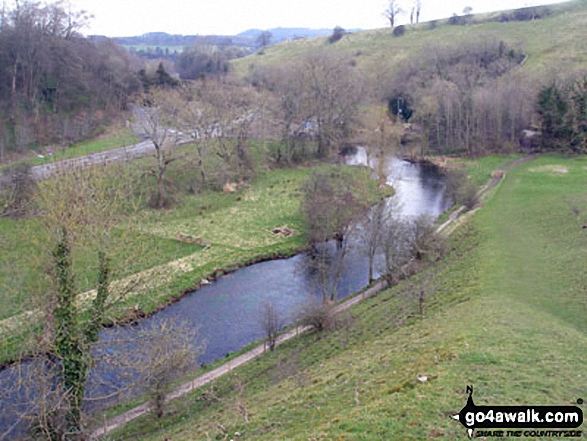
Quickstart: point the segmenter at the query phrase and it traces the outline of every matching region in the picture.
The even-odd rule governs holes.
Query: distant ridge
[[[329,35],[334,31],[330,29],[290,28],[276,27],[268,30],[254,29],[249,29],[236,35],[192,35],[170,34],[163,32],[151,32],[139,36],[119,37],[112,38],[119,44],[125,46],[146,46],[150,47],[163,46],[189,46],[198,41],[204,42],[215,45],[224,45],[248,47],[251,48],[257,46],[257,38],[264,32],[271,32],[270,44],[276,44],[289,39],[300,38],[314,38]],[[90,37],[93,41],[97,41],[107,38],[103,36],[95,35]],[[351,32],[356,32],[362,29],[352,29]]]

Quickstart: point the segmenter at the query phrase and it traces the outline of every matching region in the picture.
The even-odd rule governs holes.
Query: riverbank
[[[234,192],[209,192],[197,195],[186,195],[173,210],[158,211],[143,209],[124,222],[112,245],[113,265],[115,269],[113,291],[122,290],[132,283],[133,289],[108,317],[111,324],[147,316],[172,303],[199,286],[202,280],[210,280],[225,273],[255,262],[290,256],[307,247],[305,222],[299,210],[300,187],[314,170],[324,170],[340,166],[316,163],[308,166],[266,171],[245,186],[238,187]],[[3,242],[6,246],[0,271],[0,282],[8,288],[0,293],[3,309],[0,316],[0,362],[5,364],[24,352],[35,343],[28,340],[39,330],[42,316],[34,293],[47,285],[42,269],[41,227],[37,219],[13,220],[2,217],[0,224]],[[76,258],[76,272],[80,291],[86,290],[80,297],[90,300],[93,295],[90,289],[96,273],[95,263],[89,257],[91,250],[80,249]],[[367,170],[356,167],[344,167],[346,171],[367,184],[374,202],[385,195],[378,191]],[[275,234],[271,231],[286,225],[292,235]],[[189,237],[201,237],[208,246],[203,247]],[[18,286],[16,278],[24,281],[24,285]]]
[[[227,373],[227,365],[229,370],[257,357],[264,352],[265,346],[263,345],[257,347],[248,345],[247,350],[238,351],[234,360],[230,357],[226,360],[217,360],[214,370],[206,373],[197,378],[177,387],[171,395],[171,399],[179,397],[218,378]],[[148,412],[147,405],[140,405],[103,423],[103,427],[94,432],[94,436],[100,436]],[[344,311],[368,297],[374,295],[386,286],[385,281],[381,280],[351,296],[333,308],[332,313],[336,314]],[[501,172],[491,172],[492,179],[479,191],[479,198],[483,197],[486,192],[497,184],[505,175],[504,169],[522,160],[509,161],[503,164]],[[465,210],[464,206],[457,209],[450,215],[450,219],[438,227],[437,233],[443,231],[447,225],[454,223],[458,215]],[[280,336],[279,341],[281,343],[298,335],[299,333],[308,330],[307,326],[301,331],[297,328]],[[500,158],[500,163],[506,160],[506,158]],[[398,196],[402,196],[401,191]],[[526,160],[531,158],[522,158]]]
[[[419,315],[413,290],[428,278],[425,272],[352,308],[348,318],[327,334],[306,334],[217,380],[214,384],[170,404],[170,415],[159,421],[146,416],[111,436],[115,440],[140,435],[142,439],[202,439],[232,436],[237,430],[243,439],[295,439],[348,437],[361,439],[442,437],[453,439],[464,436],[462,427],[448,417],[461,409],[466,400],[464,386],[473,383],[479,401],[502,404],[527,403],[549,405],[574,403],[587,388],[587,379],[578,374],[587,361],[583,348],[586,342],[584,290],[587,276],[581,269],[587,258],[587,237],[569,204],[586,201],[586,160],[545,156],[514,167],[500,186],[494,188],[485,207],[455,232],[447,257],[434,270],[434,293],[427,299],[423,318]],[[244,421],[236,402],[247,409],[248,422]],[[243,393],[237,397],[234,390],[236,382],[243,385]],[[553,164],[566,169],[566,173],[553,172]]]

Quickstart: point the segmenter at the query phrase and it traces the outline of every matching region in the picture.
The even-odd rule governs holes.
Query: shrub
[[[396,27],[395,27],[393,31],[393,36],[399,37],[404,35],[405,33],[405,27],[404,25],[400,25]]]
[[[20,163],[11,166],[7,168],[0,178],[0,202],[1,204],[0,211],[3,215],[13,217],[21,217],[29,213],[32,206],[32,200],[37,188],[36,182],[33,177],[32,172],[32,167],[28,164]]]
[[[321,302],[317,299],[312,299],[300,306],[298,313],[298,322],[303,326],[310,326],[318,331],[322,331],[329,328],[333,322],[332,321],[331,309],[329,305]]]
[[[343,37],[346,32],[345,31],[342,27],[338,26],[334,28],[333,33],[329,38],[328,41],[331,45],[332,44],[338,41]]]
[[[460,25],[464,23],[463,17],[458,16],[455,12],[448,20],[448,24],[451,25]]]
[[[478,191],[477,188],[469,179],[465,171],[457,170],[451,170],[447,172],[446,193],[457,205],[463,205],[470,210],[477,204],[479,200],[477,195]]]

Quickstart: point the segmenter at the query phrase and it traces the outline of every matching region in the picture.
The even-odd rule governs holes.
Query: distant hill
[[[293,39],[302,37],[309,38],[313,38],[331,35],[334,29],[331,29],[289,28],[285,28],[279,27],[266,30],[272,34],[271,43],[275,44],[289,39]],[[237,35],[240,36],[250,37],[255,39],[265,30],[255,29],[249,29]],[[361,29],[353,29],[349,32],[356,32],[361,31]]]
[[[192,45],[197,41],[204,42],[215,45],[221,45],[251,47],[254,43],[254,38],[243,36],[233,36],[211,35],[206,36],[196,35],[187,35],[169,34],[162,32],[152,32],[140,36],[122,37],[115,37],[114,40],[119,44],[123,46],[129,46],[133,47],[138,46],[153,47],[157,46],[162,47],[184,47]]]
[[[173,48],[176,50],[183,47],[189,46],[197,42],[204,42],[208,44],[226,46],[233,46],[251,48],[256,48],[258,44],[257,40],[260,34],[266,31],[270,32],[272,36],[269,44],[276,44],[284,41],[301,37],[306,38],[313,38],[325,36],[332,34],[332,29],[288,28],[279,27],[267,30],[255,29],[250,29],[235,35],[190,35],[170,34],[163,32],[153,32],[144,34],[139,36],[121,37],[116,37],[112,39],[117,43],[128,48],[147,47]],[[89,37],[96,41],[106,38],[106,37],[96,35]],[[359,31],[359,29],[353,29],[351,32]]]

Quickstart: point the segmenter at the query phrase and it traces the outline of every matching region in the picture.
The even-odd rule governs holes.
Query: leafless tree
[[[152,412],[158,419],[163,416],[167,399],[167,395],[170,391],[173,383],[187,373],[194,373],[198,366],[197,358],[203,351],[203,346],[194,343],[197,339],[197,330],[187,324],[169,321],[160,322],[152,328],[142,328],[133,339],[132,345],[136,345],[135,353],[131,358],[131,366],[135,368],[139,378],[137,382],[148,394]]]
[[[368,280],[369,285],[374,281],[374,270],[375,258],[381,247],[381,243],[384,231],[386,216],[386,202],[381,202],[372,208],[367,216],[367,217],[360,225],[359,230],[359,234],[365,253],[369,259]]]
[[[421,11],[422,5],[422,1],[420,0],[416,0],[415,4],[416,10],[416,23],[419,23]]]
[[[261,305],[260,318],[260,324],[264,332],[266,344],[268,345],[270,351],[274,350],[276,345],[278,333],[283,326],[283,323],[278,310],[274,303],[267,301]]]
[[[446,188],[445,193],[454,201],[452,202],[458,205],[465,205],[467,209],[471,209],[479,202],[477,186],[472,183],[465,171],[459,170],[449,170],[447,173]]]
[[[403,129],[400,124],[394,122],[391,116],[387,110],[382,108],[372,108],[363,112],[361,116],[361,127],[360,134],[358,139],[368,146],[367,151],[370,156],[374,157],[373,165],[375,168],[380,188],[386,185],[387,181],[387,167],[392,157],[399,151],[401,144],[401,137],[403,133]]]
[[[335,300],[337,285],[344,267],[349,247],[349,236],[357,229],[358,221],[367,211],[365,187],[357,180],[344,173],[315,173],[303,187],[304,198],[302,204],[302,209],[308,221],[309,227],[309,239],[314,248],[311,254],[306,260],[309,271],[313,272],[317,283],[322,295],[322,300],[324,304]],[[337,243],[336,250],[332,250],[327,242],[334,237]]]
[[[257,121],[259,112],[258,95],[252,87],[236,83],[213,81],[208,81],[198,85],[197,98],[192,104],[200,107],[204,120],[205,125],[199,135],[201,141],[206,142],[211,153],[221,162],[213,167],[217,179],[221,185],[231,180],[247,178],[255,170],[248,144],[248,139],[252,128]]]
[[[397,19],[398,15],[400,15],[403,11],[400,5],[398,0],[389,0],[388,6],[383,14],[387,20],[389,20],[391,28],[393,28]]]
[[[302,160],[311,153],[305,149],[307,142],[312,136],[312,132],[308,130],[308,123],[313,117],[307,98],[308,86],[298,65],[287,65],[267,68],[256,72],[257,81],[271,91],[271,95],[274,99],[273,111],[268,114],[271,125],[276,135],[273,139],[280,139],[283,143],[278,143],[275,151],[271,153],[275,162],[279,163],[283,162],[290,163]]]
[[[170,195],[166,193],[165,176],[168,166],[174,159],[169,156],[168,149],[176,145],[178,141],[173,123],[177,120],[180,109],[178,105],[180,102],[177,91],[154,87],[144,99],[144,105],[135,108],[135,130],[152,141],[155,152],[156,166],[150,171],[156,180],[156,192],[152,202],[153,207],[159,209],[163,208],[171,202]]]
[[[391,210],[389,216],[386,217],[383,231],[381,239],[381,248],[384,257],[380,271],[386,279],[389,285],[391,285],[404,278],[406,274],[406,267],[412,258],[412,246],[409,221],[397,217],[395,210]]]
[[[340,147],[345,141],[349,139],[356,127],[358,104],[362,98],[361,93],[363,85],[347,58],[343,56],[335,55],[330,52],[321,52],[306,56],[297,68],[297,70],[302,78],[306,87],[304,95],[307,108],[311,117],[308,122],[313,128],[318,145],[318,156],[324,157],[328,155],[332,148]]]
[[[269,45],[272,37],[272,33],[268,31],[263,31],[257,38],[257,43],[259,47],[263,48]]]
[[[436,233],[434,218],[427,215],[421,215],[411,222],[410,226],[411,232],[411,252],[414,259],[421,261],[425,260],[431,262],[438,260],[446,252],[446,239],[438,233]]]

